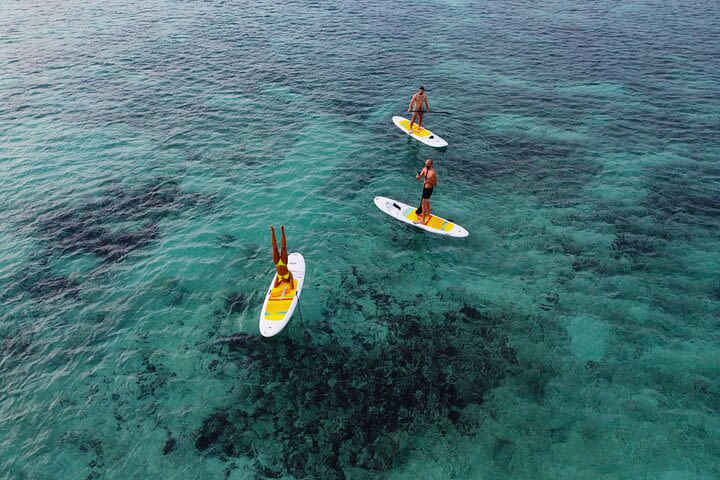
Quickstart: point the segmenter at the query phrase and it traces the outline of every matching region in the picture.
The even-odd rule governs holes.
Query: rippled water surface
[[[0,1],[0,477],[9,479],[246,478],[343,479],[720,479],[720,87],[720,5],[714,1],[673,2],[647,1],[244,2]],[[281,336],[265,340],[258,334],[257,315],[272,272],[268,225],[286,225],[290,250],[304,253],[308,269],[300,310]],[[435,159],[440,181],[431,206],[470,230],[468,239],[437,238],[393,220],[374,207],[373,196],[383,195],[416,205],[421,190],[413,175],[427,157]],[[420,82],[428,88],[431,108],[452,113],[428,115],[425,124],[451,144],[439,152],[410,140],[390,123]]]

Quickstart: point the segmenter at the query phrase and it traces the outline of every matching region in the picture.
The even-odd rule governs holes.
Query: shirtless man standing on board
[[[418,127],[422,128],[423,114],[429,111],[429,106],[424,87],[420,86],[417,92],[412,97],[408,108],[408,112],[413,112],[410,123],[409,129],[411,133],[416,119],[417,120]]]
[[[433,167],[433,162],[431,159],[427,159],[425,163],[425,167],[422,171],[417,173],[416,178],[417,180],[424,179],[421,204],[416,211],[416,215],[420,216],[420,222],[416,221],[413,223],[421,223],[425,225],[431,220],[430,208],[430,204],[429,200],[433,192],[434,187],[437,183],[437,177],[435,169]]]

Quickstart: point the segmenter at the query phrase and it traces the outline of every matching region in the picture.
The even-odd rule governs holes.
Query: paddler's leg
[[[428,219],[426,220],[428,221],[424,221],[424,225],[428,223],[432,217],[430,211],[430,203],[429,199],[425,199],[424,201],[423,199],[423,217]]]
[[[419,129],[422,128],[422,125],[424,113],[425,112],[421,111],[418,114],[418,125]]]
[[[273,262],[276,266],[280,258],[280,254],[278,250],[275,234],[274,227],[270,225],[271,232],[272,248],[272,252]]]
[[[283,263],[286,265],[285,269],[288,276],[287,280],[286,280],[291,287],[294,287],[294,279],[291,272],[287,267],[288,263],[288,255],[286,245],[286,238],[284,228],[284,226],[281,226],[281,251],[280,255]]]
[[[274,227],[270,226],[271,231],[272,251],[273,263],[276,267],[276,271],[278,269],[277,265],[280,259],[280,253],[279,253],[275,235]],[[276,275],[275,279],[274,288],[280,284],[280,278]]]
[[[413,125],[417,116],[417,112],[414,111],[411,117],[409,128],[409,130],[411,133],[413,129]]]
[[[418,220],[414,222],[416,223],[420,223],[420,220],[423,214],[425,201],[426,201],[426,196],[428,192],[427,188],[423,187],[422,195],[421,200],[420,206],[416,209],[415,213],[418,218]]]
[[[284,228],[284,226],[281,226],[281,251],[280,255],[282,260],[285,265],[287,265],[288,261],[288,255],[286,245],[286,238]]]
[[[430,206],[429,199],[432,195],[433,191],[433,186],[428,188],[424,188],[423,191],[421,206],[422,210],[422,216],[421,220],[423,224],[427,224],[430,218]]]

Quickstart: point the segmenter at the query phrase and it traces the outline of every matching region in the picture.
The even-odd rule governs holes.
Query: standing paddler
[[[429,105],[427,97],[424,87],[420,86],[417,92],[412,97],[408,108],[408,112],[413,112],[410,122],[409,131],[413,132],[413,125],[417,119],[418,127],[422,128],[422,124],[424,113],[429,112]]]
[[[425,163],[425,168],[416,175],[416,180],[424,179],[421,204],[416,211],[416,215],[420,217],[420,222],[416,221],[413,223],[421,223],[425,225],[431,220],[430,207],[430,202],[429,200],[433,192],[434,187],[437,183],[437,175],[431,159],[427,159]]]

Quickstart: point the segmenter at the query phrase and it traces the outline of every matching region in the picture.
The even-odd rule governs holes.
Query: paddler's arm
[[[426,95],[424,99],[425,106],[426,108],[426,113],[429,113],[429,103]]]
[[[415,96],[414,94],[411,98],[411,100],[407,110],[408,113],[411,112],[411,109],[414,103]]]
[[[420,180],[420,179],[425,177],[427,175],[427,171],[426,168],[422,168],[424,169],[416,175],[416,180]]]

